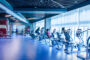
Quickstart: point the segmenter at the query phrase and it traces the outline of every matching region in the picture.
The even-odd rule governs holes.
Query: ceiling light
[[[5,17],[11,17],[11,15],[5,15]]]
[[[77,1],[73,2],[77,4],[79,2]]]
[[[16,18],[14,17],[10,17],[11,19],[16,20]]]
[[[28,18],[28,20],[33,20],[38,18]]]
[[[15,13],[11,10],[7,8],[7,7],[0,3],[0,8],[2,9],[7,13],[15,17],[19,20],[23,22],[28,24],[28,21],[26,19],[22,19],[24,18]]]

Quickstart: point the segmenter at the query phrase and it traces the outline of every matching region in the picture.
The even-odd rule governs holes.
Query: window
[[[76,37],[76,33],[77,29],[82,29],[80,30],[84,31],[88,29],[90,29],[90,5],[87,5],[87,6],[76,9],[62,14],[58,15],[54,17],[51,17],[51,28],[52,32],[54,28],[55,29],[60,32],[61,28],[64,27],[67,29],[71,29],[72,33],[72,35],[71,35],[74,41],[77,43],[79,42],[78,38]],[[85,32],[83,34],[83,39],[85,45],[86,43],[87,36],[90,36],[90,32],[89,34],[90,31]]]
[[[90,5],[87,5],[87,6],[80,8],[80,25],[85,26],[89,26],[90,24]]]
[[[36,23],[36,30],[39,26],[40,28],[44,27],[44,20],[42,20],[37,22]]]

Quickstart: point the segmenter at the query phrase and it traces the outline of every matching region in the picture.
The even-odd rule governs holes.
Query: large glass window
[[[75,10],[62,14],[63,20],[62,18],[63,22],[62,20],[62,25],[73,25],[71,24],[76,25],[78,22],[78,10]]]
[[[90,13],[90,5],[83,7],[78,10],[80,10],[79,14],[80,12],[80,25],[83,26],[90,26],[90,15],[89,17]]]
[[[23,33],[25,29],[25,25],[13,25],[13,32],[16,32],[16,29],[18,29],[18,33],[21,33],[23,30]]]
[[[60,27],[60,19],[57,17],[53,17],[55,18],[51,18],[51,33],[55,28],[56,30],[57,31],[61,30],[59,29]]]
[[[89,21],[90,23],[90,15],[89,17],[90,13],[90,5],[80,8],[80,22],[85,21]]]
[[[78,39],[76,36],[76,33],[77,29],[81,29],[82,30],[83,34],[83,38],[84,44],[86,44],[86,40],[88,37],[86,36],[90,36],[89,30],[88,32],[83,32],[84,31],[88,29],[90,29],[90,15],[89,17],[90,13],[90,5],[87,5],[87,6],[76,9],[62,14],[55,16],[56,17],[51,17],[51,30],[55,29],[60,32],[62,27],[65,27],[67,29],[71,29],[72,33],[71,35],[74,41],[78,43],[79,40]]]
[[[42,20],[37,22],[36,23],[36,30],[39,26],[40,28],[44,27],[44,20]]]

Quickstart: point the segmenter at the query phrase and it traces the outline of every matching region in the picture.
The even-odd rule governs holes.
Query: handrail
[[[79,33],[82,33],[87,32],[89,30],[90,30],[90,29],[89,29],[86,30]]]

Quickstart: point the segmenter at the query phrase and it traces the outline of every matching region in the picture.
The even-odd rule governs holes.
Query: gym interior
[[[90,0],[0,0],[0,60],[90,60]]]

